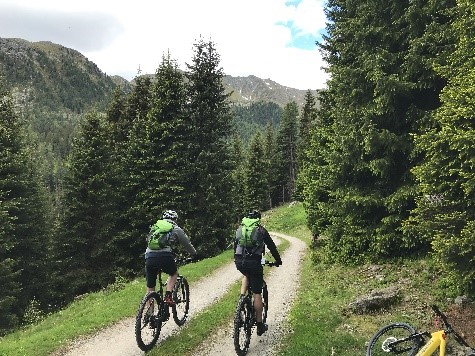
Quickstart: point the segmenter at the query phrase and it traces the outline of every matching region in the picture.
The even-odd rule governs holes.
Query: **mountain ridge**
[[[19,38],[0,38],[0,72],[5,81],[7,89],[11,90],[17,102],[21,105],[32,105],[37,107],[41,110],[83,112],[95,107],[99,109],[104,109],[109,101],[113,91],[118,85],[126,89],[134,83],[117,75],[109,75],[104,72],[94,63],[78,51],[64,46],[47,41],[32,42]],[[260,101],[273,102],[283,107],[291,101],[295,101],[299,106],[304,106],[306,90],[296,89],[284,86],[270,79],[262,79],[254,75],[250,75],[246,77],[236,77],[225,75],[222,82],[226,93],[230,93],[230,101],[234,104],[246,105]]]

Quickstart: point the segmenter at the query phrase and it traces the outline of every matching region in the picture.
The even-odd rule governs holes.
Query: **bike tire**
[[[367,349],[366,356],[374,356],[383,355],[387,356],[389,354],[413,356],[415,355],[421,346],[422,342],[421,337],[408,340],[405,342],[395,345],[391,348],[391,343],[408,337],[416,333],[417,333],[416,329],[410,325],[405,323],[393,323],[383,327],[374,334],[370,340]]]
[[[253,323],[252,312],[252,304],[249,297],[241,297],[238,302],[235,314],[234,321],[233,333],[234,345],[237,355],[242,356],[246,354],[249,348],[252,330]]]
[[[139,306],[136,317],[135,326],[135,334],[138,347],[143,351],[149,351],[154,347],[160,335],[162,323],[160,315],[160,306],[162,303],[161,298],[157,292],[151,292],[144,297]]]
[[[189,285],[187,280],[183,277],[179,277],[174,287],[173,294],[173,298],[176,304],[176,305],[172,307],[172,312],[174,320],[177,325],[182,326],[186,321],[188,316],[190,299],[189,290]]]
[[[269,306],[268,301],[268,291],[266,282],[264,280],[263,284],[262,293],[263,306],[262,321],[264,323],[266,323],[267,319],[268,309]]]

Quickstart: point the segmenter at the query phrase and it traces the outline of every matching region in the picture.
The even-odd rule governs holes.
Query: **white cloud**
[[[176,59],[181,68],[185,70],[185,63],[192,63],[193,43],[201,36],[206,40],[212,39],[221,58],[221,65],[225,73],[234,76],[255,75],[264,79],[270,78],[280,84],[304,90],[323,88],[327,76],[320,68],[323,64],[318,49],[306,50],[287,47],[292,38],[290,30],[277,23],[291,21],[301,34],[310,34],[316,37],[324,27],[323,0],[302,0],[298,7],[285,5],[285,0],[241,0],[237,2],[225,0],[138,0],[133,2],[89,0],[76,1],[32,0],[0,0],[0,12],[8,16],[8,9],[12,7],[64,14],[70,19],[79,14],[83,22],[82,32],[91,46],[86,46],[65,31],[59,36],[64,46],[71,47],[81,52],[109,75],[118,74],[130,79],[136,74],[139,66],[144,73],[155,73],[164,53],[170,51],[171,57]],[[109,25],[105,28],[89,23],[84,16],[85,11],[96,13],[97,17],[107,17]],[[36,41],[42,32],[37,29],[34,34],[13,36]],[[6,37],[3,32],[0,21],[0,36]],[[92,49],[91,44],[96,44],[97,48]],[[42,38],[55,42],[52,38]]]

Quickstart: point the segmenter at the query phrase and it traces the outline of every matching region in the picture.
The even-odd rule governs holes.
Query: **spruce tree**
[[[86,115],[80,126],[78,135],[74,141],[71,155],[68,162],[68,170],[64,184],[64,207],[60,223],[60,231],[54,245],[57,271],[55,277],[55,291],[60,303],[68,302],[72,297],[105,287],[114,280],[113,272],[115,268],[114,256],[118,253],[112,242],[111,233],[115,222],[114,217],[113,202],[114,188],[111,184],[110,165],[111,153],[105,119],[99,113],[92,112]]]
[[[320,45],[331,76],[319,113],[326,124],[314,132],[313,146],[321,151],[313,153],[311,167],[307,167],[307,178],[312,171],[318,182],[306,181],[309,186],[305,187],[306,207],[319,205],[309,216],[316,225],[311,227],[312,232],[324,235],[328,250],[325,256],[342,260],[354,260],[402,255],[417,251],[420,245],[402,233],[402,225],[414,204],[415,182],[409,170],[419,159],[414,153],[411,134],[421,130],[432,110],[438,106],[437,94],[443,84],[432,68],[433,59],[444,55],[448,49],[445,34],[431,38],[428,33],[434,34],[439,22],[448,21],[443,17],[432,16],[431,12],[445,9],[451,4],[441,3],[424,6],[425,2],[410,2],[389,1],[384,4],[372,1],[349,2],[329,0],[327,10],[329,21],[325,42]],[[430,48],[422,48],[422,43],[430,43]],[[415,62],[422,65],[417,72]]]
[[[188,80],[186,88],[188,104],[187,109],[188,115],[192,129],[192,135],[188,150],[191,176],[189,188],[187,192],[189,211],[187,218],[190,219],[189,229],[194,242],[203,253],[214,254],[226,247],[227,236],[231,234],[235,213],[231,192],[231,182],[232,164],[230,158],[230,147],[231,121],[230,108],[222,81],[224,75],[223,70],[219,66],[220,58],[212,41],[206,42],[200,38],[194,45],[194,52],[192,64],[188,64],[188,69],[186,76]]]
[[[420,151],[425,153],[424,160],[414,170],[420,184],[420,195],[407,225],[407,230],[420,237],[427,243],[431,243],[440,266],[445,270],[445,275],[451,279],[450,284],[457,292],[475,294],[475,238],[473,233],[475,226],[475,176],[473,168],[475,159],[475,103],[473,99],[475,95],[475,47],[473,43],[475,8],[473,1],[457,0],[456,20],[453,25],[453,30],[457,40],[454,52],[449,57],[447,63],[438,69],[448,83],[441,93],[442,106],[437,110],[433,127],[417,137],[416,142]]]
[[[145,238],[151,225],[160,218],[164,210],[169,209],[177,211],[179,215],[179,225],[186,229],[183,217],[186,213],[187,205],[187,194],[184,189],[188,184],[189,175],[187,149],[190,133],[190,128],[184,111],[185,97],[183,76],[174,60],[169,55],[162,57],[162,61],[156,72],[155,79],[150,91],[150,107],[146,116],[142,117],[136,121],[131,134],[131,140],[128,155],[128,166],[130,170],[129,186],[133,191],[135,197],[130,208],[130,218],[132,229],[130,237],[134,247],[134,255],[145,252]]]
[[[268,200],[267,161],[265,156],[264,141],[261,131],[257,131],[252,138],[247,154],[246,164],[244,168],[245,186],[244,195],[246,211],[256,209],[260,211],[266,210],[268,204]]]
[[[10,94],[4,89],[3,82],[0,81],[0,153],[0,220],[0,276],[2,287],[0,294],[1,323],[0,334],[18,325],[28,304],[35,298],[44,308],[48,298],[46,284],[46,279],[48,268],[46,263],[51,229],[45,190],[39,175],[39,168],[34,159],[32,142],[27,130],[25,123],[15,111]]]
[[[303,200],[303,187],[304,185],[301,181],[301,172],[304,164],[307,160],[306,153],[311,138],[310,133],[312,126],[316,124],[316,99],[310,90],[307,90],[305,97],[305,103],[300,115],[299,118],[297,150],[297,178],[295,195],[298,200]]]
[[[131,92],[124,94],[120,89],[116,90],[107,111],[107,129],[111,152],[110,179],[111,184],[114,188],[114,193],[111,199],[114,223],[111,232],[111,242],[117,254],[115,255],[116,273],[126,277],[137,275],[143,268],[143,260],[139,256],[144,252],[144,233],[141,227],[144,223],[144,212],[133,210],[137,207],[136,200],[142,185],[136,184],[135,177],[141,177],[141,173],[136,170],[144,156],[140,151],[133,151],[137,141],[142,143],[134,132],[145,133],[144,129],[146,120],[151,104],[151,95],[152,79],[148,76],[138,76],[134,78]]]
[[[267,191],[267,197],[266,210],[277,206],[281,196],[280,181],[280,163],[278,157],[277,145],[273,123],[268,123],[266,127],[264,141],[264,152],[266,173]]]
[[[246,157],[244,145],[240,136],[236,133],[233,134],[231,145],[231,160],[233,169],[231,175],[233,204],[235,208],[235,222],[238,224],[246,213],[245,198],[244,191],[245,193],[245,157]]]
[[[289,202],[294,198],[294,194],[297,176],[297,150],[299,113],[297,103],[293,101],[285,105],[280,124],[279,130],[277,136],[277,145],[279,166],[280,170],[279,174],[280,180],[280,186],[282,194],[280,198],[282,202]]]

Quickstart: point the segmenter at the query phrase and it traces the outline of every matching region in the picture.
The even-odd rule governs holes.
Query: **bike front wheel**
[[[136,317],[135,330],[136,341],[139,348],[144,351],[148,351],[152,349],[158,340],[161,331],[162,321],[160,315],[160,311],[161,299],[158,293],[152,292],[145,296],[138,309]]]
[[[233,331],[234,345],[236,353],[241,356],[246,354],[249,348],[250,342],[253,323],[252,312],[252,307],[250,299],[247,297],[241,297],[238,303],[235,314],[234,321],[234,327]]]
[[[179,277],[174,287],[173,294],[173,298],[176,304],[172,307],[172,311],[174,320],[177,325],[181,326],[185,323],[188,316],[190,299],[189,290],[189,285],[185,277]]]
[[[413,356],[417,353],[422,343],[421,336],[411,337],[412,335],[417,334],[415,328],[408,324],[402,323],[393,323],[383,327],[373,335],[369,342],[367,349],[366,356],[374,356],[391,354]]]
[[[262,318],[262,322],[265,323],[267,319],[268,309],[268,291],[266,282],[264,280],[263,284],[262,293],[263,309]]]

